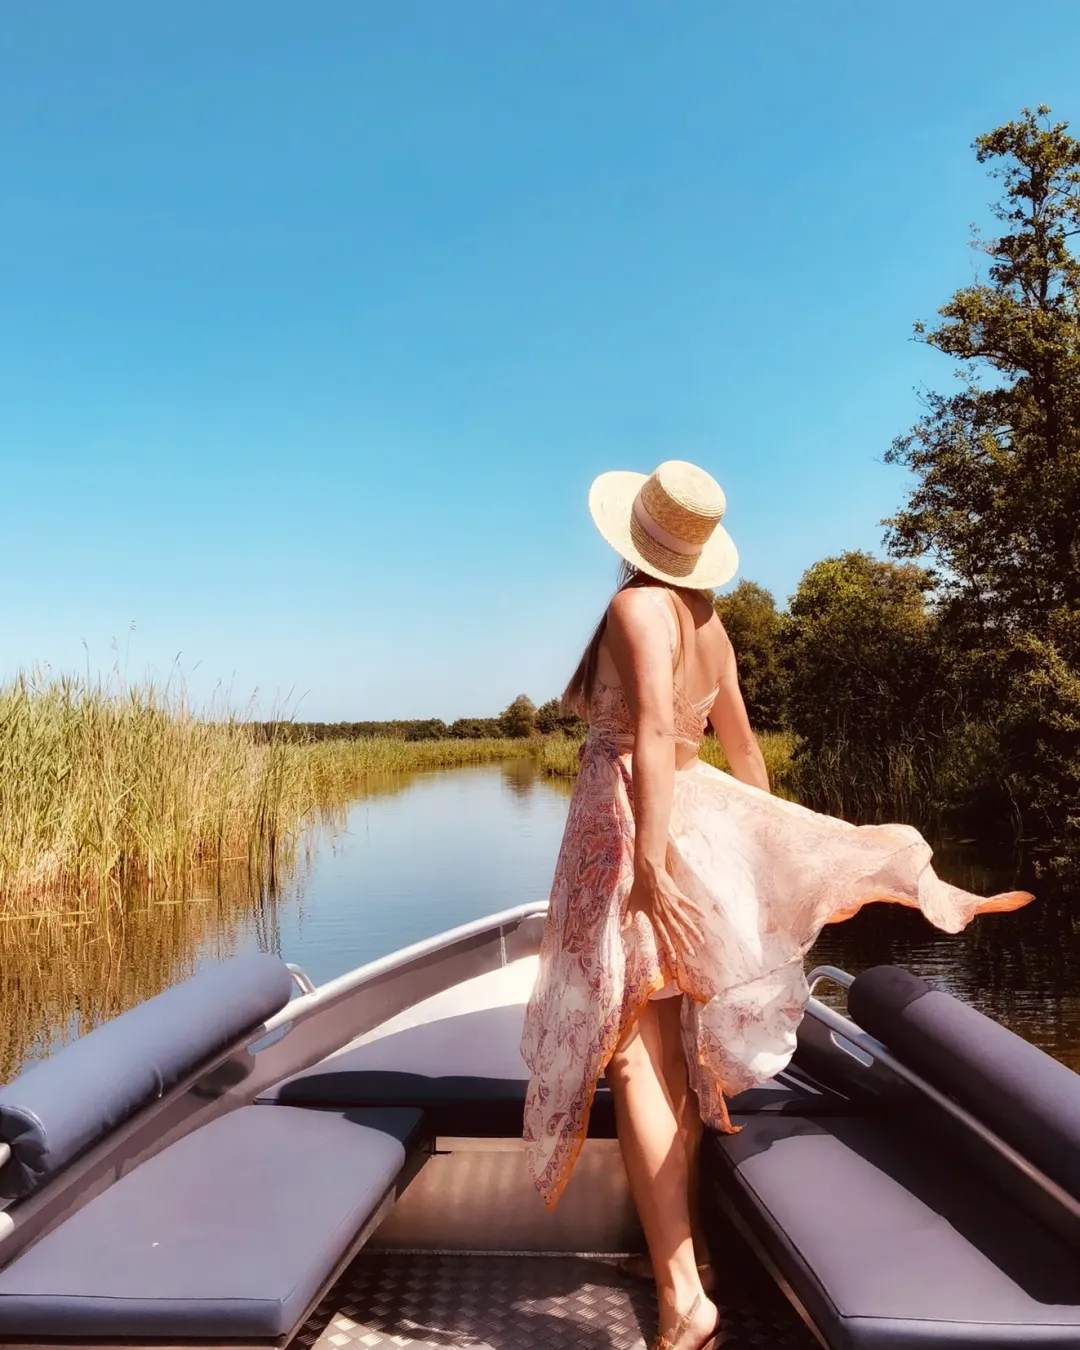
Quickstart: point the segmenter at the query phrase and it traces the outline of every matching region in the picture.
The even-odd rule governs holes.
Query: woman
[[[917,906],[938,928],[959,932],[977,912],[1015,909],[1032,898],[1017,892],[981,900],[940,880],[930,867],[931,851],[916,829],[899,825],[855,827],[774,797],[739,689],[735,655],[709,594],[737,571],[737,552],[720,523],[726,500],[717,482],[694,465],[668,461],[650,476],[610,472],[593,483],[589,508],[602,535],[625,560],[623,582],[589,644],[567,690],[567,700],[590,725],[554,879],[537,983],[527,1011],[522,1051],[531,1071],[524,1134],[536,1185],[550,1207],[559,1199],[585,1137],[593,1095],[603,1073],[613,1093],[620,1144],[658,1289],[661,1350],[704,1350],[715,1343],[718,1313],[703,1284],[702,1247],[693,1203],[702,1121],[730,1133],[725,1098],[779,1073],[791,1056],[808,995],[802,960],[824,924],[849,917],[871,900]],[[696,756],[701,736],[710,721],[732,768],[730,776],[706,765]]]

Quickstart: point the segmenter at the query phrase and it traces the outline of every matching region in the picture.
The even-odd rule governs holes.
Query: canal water
[[[541,777],[531,761],[390,779],[311,831],[287,876],[275,890],[254,891],[245,875],[209,882],[180,904],[136,893],[121,907],[51,919],[0,922],[0,1082],[104,1018],[154,994],[204,964],[244,950],[272,950],[303,966],[316,984],[417,940],[497,911],[546,897],[567,808],[568,785]],[[1071,914],[1065,901],[1045,899],[1016,914],[987,916],[956,938],[937,933],[916,913],[875,905],[848,923],[826,928],[811,959],[855,971],[892,961],[926,975],[1080,1071],[1080,909]],[[954,849],[939,853],[938,869],[952,881],[986,893],[1012,884],[1012,877],[991,874],[969,851]]]

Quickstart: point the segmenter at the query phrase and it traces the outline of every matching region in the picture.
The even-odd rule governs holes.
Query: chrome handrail
[[[311,994],[315,992],[316,987],[302,967],[294,963],[285,963],[295,983],[303,995]]]
[[[810,995],[812,995],[818,984],[826,980],[834,983],[846,989],[851,987],[854,982],[855,977],[837,967],[829,965],[822,965],[813,969],[808,978]]]
[[[1076,1219],[1080,1219],[1080,1202],[1029,1161],[958,1103],[936,1088],[894,1056],[885,1045],[846,1018],[815,998],[810,998],[806,1011],[831,1031],[871,1057],[974,1133],[984,1142],[1047,1194]]]

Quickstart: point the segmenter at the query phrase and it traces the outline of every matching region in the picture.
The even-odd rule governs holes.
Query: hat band
[[[703,552],[701,546],[690,543],[673,535],[658,524],[648,512],[639,493],[634,501],[632,510],[634,518],[649,537],[672,553],[687,557],[697,557]]]

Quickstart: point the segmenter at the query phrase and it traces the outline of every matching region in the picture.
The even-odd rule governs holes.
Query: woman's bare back
[[[692,702],[700,702],[720,685],[731,653],[730,641],[716,612],[703,595],[692,592],[680,592],[657,586],[650,588],[657,601],[665,607],[674,620],[677,639],[674,661],[675,682]],[[600,644],[597,661],[597,675],[602,683],[618,687],[621,682],[606,636]]]

